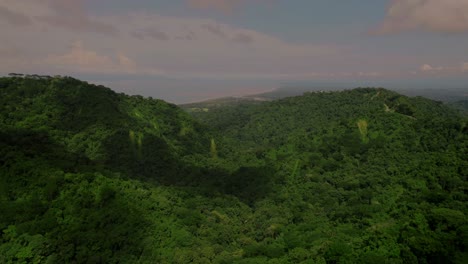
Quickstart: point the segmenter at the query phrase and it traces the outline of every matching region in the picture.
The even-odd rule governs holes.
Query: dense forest
[[[34,78],[29,76],[0,77],[0,238],[0,263],[423,263],[465,263],[468,258],[468,183],[468,119],[466,113],[438,102],[420,97],[408,97],[380,88],[361,88],[337,92],[313,92],[269,102],[242,103],[190,112],[160,100],[116,93],[112,90],[67,77]]]

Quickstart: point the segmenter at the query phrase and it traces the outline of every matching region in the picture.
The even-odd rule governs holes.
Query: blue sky
[[[3,59],[0,73],[19,72],[69,75],[105,85],[119,91],[156,97],[178,103],[194,101],[228,95],[237,95],[267,91],[279,87],[286,82],[335,82],[355,84],[381,84],[385,86],[405,85],[416,88],[423,86],[461,86],[468,82],[468,0],[366,0],[352,1],[330,0],[134,0],[0,0],[0,31],[5,40],[0,43],[0,55]]]

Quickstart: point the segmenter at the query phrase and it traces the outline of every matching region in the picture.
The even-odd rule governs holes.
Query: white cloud
[[[71,50],[65,54],[61,55],[50,55],[41,62],[43,63],[57,69],[66,70],[72,70],[77,72],[92,73],[119,74],[138,74],[161,75],[165,73],[163,71],[150,68],[138,68],[134,60],[133,60],[121,52],[112,56],[102,55],[96,52],[85,48],[82,41],[77,41],[72,44]]]
[[[118,55],[119,65],[124,67],[128,69],[136,69],[136,64],[133,60],[129,58],[125,55],[123,53],[119,53]]]
[[[433,67],[432,66],[428,64],[425,64],[421,66],[420,69],[422,71],[432,71],[433,69]]]
[[[418,74],[428,74],[433,75],[435,74],[441,76],[449,76],[460,75],[460,73],[468,72],[468,62],[463,62],[459,64],[455,63],[447,65],[434,67],[429,64],[424,64],[419,67],[419,72],[412,72],[413,75]]]
[[[452,70],[448,67],[441,67],[443,66],[434,67],[428,64],[424,64],[420,67],[420,71],[425,72],[434,72],[438,71],[438,72],[446,70]]]
[[[468,72],[468,62],[464,62],[463,64],[462,62],[461,68],[462,72]]]
[[[435,32],[444,32],[455,33],[468,32],[468,0],[401,0],[395,1],[391,1],[384,23],[374,32],[382,34],[413,30],[423,30]]]
[[[49,56],[46,60],[47,63],[59,65],[75,65],[81,67],[97,67],[97,68],[113,66],[113,62],[110,57],[99,55],[95,51],[86,50],[83,46],[82,40],[77,42],[73,43],[70,52],[66,54],[62,55],[53,55]]]

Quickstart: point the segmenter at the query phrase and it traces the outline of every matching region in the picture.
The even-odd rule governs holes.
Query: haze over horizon
[[[179,0],[175,1],[121,0],[85,1],[81,0],[0,0],[0,29],[2,34],[0,76],[12,72],[69,75],[108,86],[118,91],[160,98],[173,102],[190,102],[230,95],[251,94],[268,91],[288,83],[349,83],[351,87],[367,84],[396,87],[417,88],[426,86],[432,88],[463,87],[468,81],[468,0],[402,0],[398,1],[374,0],[351,1],[309,0],[282,1],[278,0]]]

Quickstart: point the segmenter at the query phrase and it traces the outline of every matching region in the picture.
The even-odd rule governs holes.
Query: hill
[[[179,193],[176,189],[169,191],[171,185],[205,184],[201,178],[209,174],[209,169],[203,167],[204,160],[211,159],[209,134],[186,113],[177,107],[159,100],[118,94],[107,88],[93,85],[68,77],[40,78],[26,77],[0,78],[0,209],[0,227],[2,231],[0,250],[0,262],[94,263],[133,262],[148,259],[144,252],[143,239],[150,238],[146,243],[146,247],[163,248],[156,239],[168,237],[160,243],[170,243],[171,234],[161,235],[167,227],[182,232],[182,227],[177,224],[177,215],[168,211],[179,210]],[[168,250],[165,258],[170,259],[174,253]],[[151,232],[160,235],[149,236]]]
[[[345,84],[334,84],[321,83],[323,84],[318,84],[290,86],[285,86],[268,92],[257,94],[243,96],[218,98],[204,101],[178,105],[190,113],[205,112],[209,111],[215,108],[234,106],[240,104],[244,105],[249,104],[255,104],[287,98],[300,96],[306,93],[326,93],[349,90]],[[464,111],[463,104],[467,95],[466,89],[462,88],[436,89],[429,89],[421,88],[409,89],[400,88],[391,90],[400,94],[412,97],[423,97],[438,101],[444,102],[446,104]]]
[[[466,117],[440,103],[422,98],[410,98],[382,89],[360,89],[329,93],[312,93],[270,102],[220,105],[209,111],[192,112],[193,118],[178,107],[155,99],[118,94],[105,87],[92,85],[69,77],[35,78],[0,78],[0,231],[0,262],[75,263],[428,263],[462,263],[466,258],[468,224],[467,220],[466,189],[468,134]]]
[[[227,146],[225,153],[220,152],[220,157],[231,158],[233,152],[242,152],[236,162],[265,164],[276,171],[276,179],[282,186],[275,190],[276,197],[270,199],[270,203],[279,207],[278,211],[291,213],[290,221],[299,223],[286,225],[299,233],[306,232],[304,216],[298,211],[320,209],[320,214],[336,225],[349,228],[347,232],[370,238],[373,242],[353,241],[351,237],[341,239],[342,243],[337,246],[344,256],[351,253],[369,257],[368,263],[379,263],[387,260],[411,262],[411,258],[422,260],[435,258],[440,260],[449,243],[461,245],[465,242],[454,242],[463,235],[466,222],[455,228],[461,232],[454,235],[453,240],[443,242],[441,231],[451,229],[447,226],[439,226],[445,221],[451,221],[458,217],[445,215],[443,220],[435,213],[453,209],[461,217],[466,215],[466,206],[458,207],[453,205],[463,203],[467,171],[467,134],[466,118],[441,103],[420,97],[411,98],[383,89],[364,88],[339,92],[324,93],[316,92],[256,105],[248,105],[222,108],[193,115],[223,135],[221,141]],[[377,252],[392,252],[387,246],[393,243],[400,255],[387,255],[379,260]],[[297,243],[308,249],[306,234]],[[368,247],[368,252],[360,251],[356,253],[356,248]],[[383,240],[382,233],[395,232]],[[340,257],[334,260],[340,263],[346,261]],[[306,208],[292,209],[300,204]],[[351,262],[366,262],[365,258]],[[343,231],[338,231],[337,237],[343,235]],[[466,257],[458,255],[460,260]],[[434,246],[444,250],[436,250]]]

